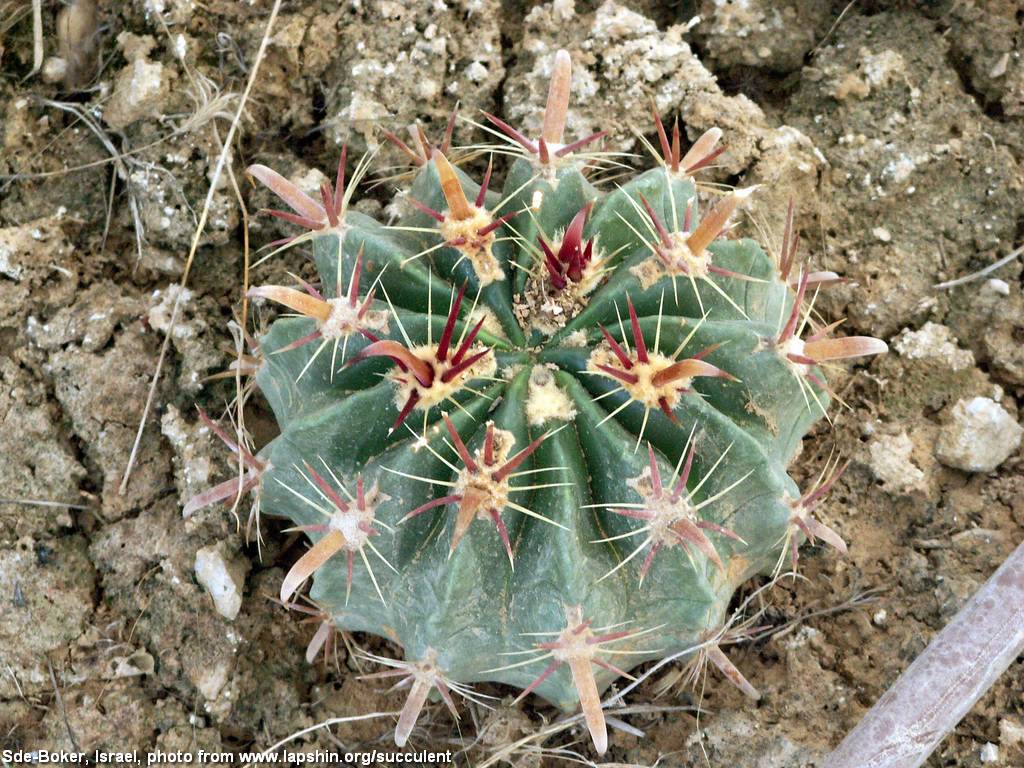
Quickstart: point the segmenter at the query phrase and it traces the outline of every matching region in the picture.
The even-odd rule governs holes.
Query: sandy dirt
[[[787,198],[796,196],[806,258],[847,278],[815,305],[829,318],[847,317],[844,329],[889,340],[889,356],[834,372],[833,385],[846,403],[809,435],[793,472],[811,482],[836,451],[853,462],[820,513],[851,545],[845,559],[821,547],[802,550],[800,580],[784,579],[767,592],[758,624],[776,631],[730,649],[731,658],[765,695],[753,706],[712,672],[697,691],[679,684],[677,667],[654,675],[630,701],[651,711],[624,716],[635,732],[612,731],[609,759],[620,764],[759,768],[816,765],[1024,536],[1024,464],[1015,425],[1024,389],[1024,303],[1019,260],[966,285],[937,290],[934,284],[978,271],[1021,242],[1024,147],[1024,5],[996,0],[828,3],[815,0],[508,4],[496,0],[285,2],[232,150],[253,248],[290,233],[288,226],[254,214],[270,200],[240,175],[247,163],[262,162],[315,187],[346,139],[356,154],[417,119],[435,136],[457,100],[468,116],[495,109],[532,127],[544,97],[550,53],[566,46],[578,65],[570,134],[608,128],[617,147],[641,152],[633,128],[651,137],[650,97],[663,115],[679,114],[690,139],[719,124],[729,148],[709,181],[763,185],[741,228],[779,241]],[[271,3],[173,0],[43,3],[45,65],[33,75],[31,3],[9,0],[0,14],[0,749],[258,750],[328,718],[396,710],[402,697],[356,677],[367,669],[351,648],[396,653],[376,637],[333,637],[329,662],[305,663],[304,651],[316,625],[270,601],[302,542],[265,519],[262,548],[244,537],[247,509],[210,508],[183,521],[183,501],[234,471],[228,454],[198,419],[196,404],[220,417],[235,394],[233,379],[207,380],[235,359],[229,323],[240,308],[244,215],[227,175],[215,191],[177,322],[171,329],[171,308],[218,154],[262,36]],[[927,766],[1024,766],[1024,666],[1018,660],[929,760]],[[430,705],[412,742],[478,764],[512,741],[544,730],[559,714],[534,702],[510,707],[511,691],[492,687],[499,709],[465,708],[457,725],[441,705]],[[293,742],[300,750],[388,748],[394,721],[385,717],[316,731]],[[593,759],[583,732],[571,730],[526,742],[506,763],[532,767],[574,754]],[[216,605],[197,575],[197,555],[226,568],[242,602]],[[119,488],[166,333],[170,348],[130,481]],[[1000,430],[963,433],[965,408],[980,397],[1004,419]],[[311,266],[295,253],[256,269],[255,282],[276,282]],[[273,436],[273,421],[257,395],[246,422],[259,444]],[[358,207],[384,217],[389,184],[368,191]],[[471,125],[461,124],[455,143],[478,140]],[[385,147],[378,168],[401,161]]]

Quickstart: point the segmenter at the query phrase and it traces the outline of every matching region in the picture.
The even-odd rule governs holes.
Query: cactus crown
[[[829,393],[820,366],[829,360],[884,352],[885,344],[870,338],[832,338],[804,306],[808,289],[835,279],[833,273],[794,272],[797,247],[790,208],[782,251],[770,256],[753,240],[723,238],[732,214],[752,190],[725,193],[702,215],[693,174],[718,157],[720,131],[708,131],[683,155],[677,125],[670,139],[657,114],[658,166],[608,190],[596,189],[587,176],[609,156],[591,149],[603,133],[564,143],[563,134],[570,93],[570,57],[557,53],[541,135],[530,138],[498,117],[487,115],[494,153],[514,156],[499,194],[489,166],[479,185],[446,158],[453,122],[440,149],[418,134],[415,151],[388,133],[417,168],[397,223],[382,224],[348,206],[365,161],[346,187],[344,149],[335,184],[325,183],[316,201],[264,165],[248,169],[295,211],[271,213],[307,229],[285,245],[311,244],[321,282],[254,288],[250,294],[289,308],[260,341],[262,360],[256,379],[277,418],[282,433],[256,457],[234,444],[248,472],[203,495],[192,508],[254,488],[264,511],[289,518],[313,543],[283,579],[280,598],[287,603],[310,576],[316,612],[340,629],[376,633],[402,646],[405,660],[376,659],[410,691],[395,737],[404,744],[428,695],[435,691],[458,716],[452,692],[472,698],[471,682],[498,680],[570,710],[581,706],[598,753],[608,742],[598,693],[637,665],[705,642],[704,654],[750,695],[758,694],[713,643],[735,589],[753,575],[778,569],[803,535],[845,549],[841,538],[811,515],[833,479],[802,495],[785,471],[803,436],[828,407]]]

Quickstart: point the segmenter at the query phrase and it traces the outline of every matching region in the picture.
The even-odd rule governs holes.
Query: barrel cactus
[[[570,57],[557,53],[540,135],[532,137],[490,114],[476,124],[492,142],[482,148],[508,167],[499,193],[489,163],[480,184],[449,161],[451,124],[442,145],[433,148],[421,133],[414,150],[389,133],[415,166],[411,184],[389,207],[395,221],[382,224],[349,205],[369,160],[363,159],[346,185],[344,150],[335,185],[325,182],[317,201],[264,165],[247,169],[294,210],[271,212],[305,229],[279,247],[310,246],[320,283],[254,287],[249,295],[290,309],[259,341],[258,385],[276,416],[281,434],[255,456],[229,439],[246,470],[190,503],[191,509],[252,489],[264,512],[288,518],[312,543],[284,577],[279,598],[288,603],[311,578],[309,597],[325,620],[318,637],[333,628],[377,634],[402,647],[402,660],[374,657],[409,694],[394,737],[404,745],[427,698],[438,695],[458,717],[454,694],[478,700],[470,684],[491,680],[543,698],[569,712],[581,708],[597,753],[608,747],[600,692],[638,665],[695,647],[750,696],[758,694],[715,644],[734,591],[754,575],[778,571],[805,537],[845,549],[842,539],[812,515],[834,476],[802,494],[786,471],[809,427],[825,415],[830,400],[822,363],[886,351],[885,343],[866,337],[838,338],[810,312],[811,294],[837,276],[798,269],[791,208],[781,248],[767,251],[751,240],[727,238],[731,214],[753,190],[699,191],[693,175],[721,153],[719,130],[708,131],[683,154],[677,125],[670,135],[656,115],[657,167],[600,188],[593,173],[622,159],[597,147],[603,133],[568,142],[562,138],[570,96]]]

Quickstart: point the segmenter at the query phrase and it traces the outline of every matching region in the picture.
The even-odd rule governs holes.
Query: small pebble
[[[46,59],[43,65],[41,75],[44,82],[51,83],[56,83],[66,78],[67,72],[67,61],[59,57],[51,57]]]
[[[1008,749],[1018,745],[1024,745],[1024,724],[1018,719],[1014,719],[1010,717],[1005,717],[999,721],[1000,740],[1000,744]]]
[[[1000,57],[992,68],[989,74],[991,78],[998,78],[1003,76],[1007,71],[1010,59],[1010,53],[1007,51]]]
[[[892,238],[891,234],[886,228],[882,227],[875,227],[872,231],[872,233],[876,238],[882,242],[890,242]]]
[[[1010,292],[1009,284],[1004,280],[993,278],[986,281],[985,286],[986,289],[993,293],[1004,296],[1008,296]]]
[[[207,591],[213,599],[215,610],[229,620],[233,620],[239,612],[241,606],[246,574],[248,567],[248,562],[229,556],[221,545],[211,545],[197,550],[195,561],[195,572],[197,580]]]
[[[984,764],[999,762],[999,752],[997,746],[989,741],[982,748],[980,752],[980,761]]]

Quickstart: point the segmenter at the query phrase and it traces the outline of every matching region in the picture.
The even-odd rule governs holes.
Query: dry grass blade
[[[228,173],[230,182],[241,212],[243,227],[243,276],[241,316],[239,324],[239,331],[236,335],[236,357],[235,378],[236,396],[235,400],[236,410],[235,420],[236,430],[236,442],[240,445],[245,444],[247,436],[244,419],[244,408],[246,401],[242,379],[242,358],[246,351],[244,333],[248,321],[250,268],[249,219],[247,209],[233,170],[229,168]],[[237,509],[243,496],[241,490],[246,468],[240,451],[237,464],[239,491],[232,505],[231,511],[238,520]],[[259,523],[256,519],[258,550],[260,544]],[[219,132],[215,132],[220,143]]]
[[[56,702],[64,724],[69,744],[72,750],[80,752],[80,748],[69,720],[61,690],[56,677],[52,664],[47,657],[47,667]]]
[[[145,234],[138,203],[123,154],[115,146],[110,136],[90,114],[73,103],[57,101],[43,98],[36,99],[41,105],[63,111],[73,115],[84,124],[97,138],[110,155],[117,175],[124,180],[127,188],[129,205],[135,230],[137,260],[141,260]],[[110,210],[108,206],[108,214],[104,229],[103,241],[105,245],[107,232],[109,228]],[[111,182],[111,196],[113,192],[114,178]]]
[[[41,69],[44,59],[44,46],[43,31],[42,8],[42,0],[32,0],[33,30],[33,67],[28,76],[29,78]]]
[[[236,360],[234,375],[236,388],[235,439],[238,446],[251,445],[244,425],[244,407],[247,399],[242,382],[242,359],[245,352],[245,330],[248,321],[250,257],[249,234],[249,213],[230,162],[226,167],[229,181],[241,214],[243,229],[243,276],[241,316],[235,336]],[[228,150],[228,144],[223,141],[216,123],[216,118],[230,119],[229,105],[237,98],[237,94],[220,92],[216,84],[190,66],[184,55],[179,55],[180,63],[192,86],[190,95],[196,107],[180,127],[189,132],[194,131],[209,122],[217,146],[222,157]],[[239,522],[237,509],[244,495],[243,484],[246,471],[243,452],[239,451],[237,455],[238,463],[238,490],[231,507],[231,512]],[[172,34],[161,14],[159,21],[168,40],[173,40]],[[256,519],[257,549],[261,552],[261,541],[259,533],[259,520]]]
[[[934,289],[946,289],[978,280],[1006,265],[1018,258],[1024,251],[1024,246],[1020,246],[1012,251],[1008,254],[990,265],[980,270],[961,277],[934,285]]]
[[[0,42],[3,42],[3,40],[12,29],[19,24],[26,14],[30,13],[32,9],[30,5],[18,0],[4,0],[0,5]]]
[[[211,179],[208,191],[194,234],[180,283],[182,289],[186,286],[201,236],[205,228],[214,193],[218,186],[247,101],[252,91],[270,40],[271,33],[281,7],[281,0],[275,0],[248,79],[226,136]],[[179,291],[175,299],[170,319],[139,424],[135,439],[119,489],[121,496],[126,492],[155,395],[157,386],[169,345],[180,311],[183,291]]]
[[[261,752],[258,759],[254,762],[246,763],[242,768],[248,768],[257,763],[270,762],[265,759],[277,750],[301,737],[322,729],[335,725],[384,717],[397,717],[400,712],[374,712],[363,715],[331,718],[295,732],[280,740]]]
[[[46,500],[7,498],[0,498],[0,504],[35,506],[42,507],[67,509],[86,510],[90,508],[85,505]]]

